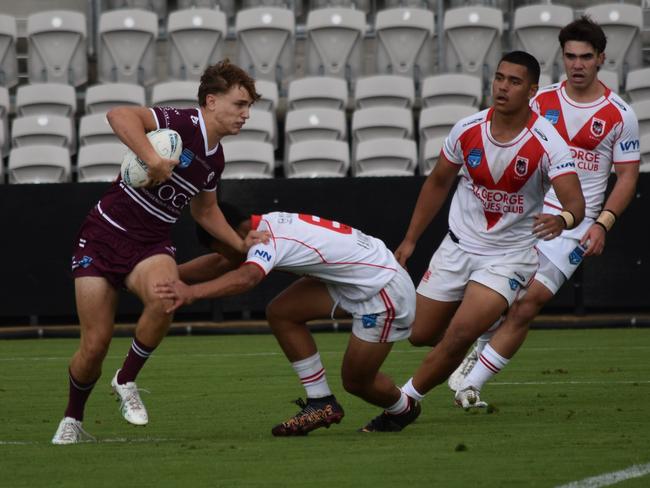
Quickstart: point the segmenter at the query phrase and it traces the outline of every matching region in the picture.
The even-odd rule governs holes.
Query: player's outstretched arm
[[[231,271],[216,279],[193,285],[188,285],[179,280],[155,283],[154,291],[160,298],[172,301],[172,305],[166,309],[166,313],[172,313],[183,305],[190,304],[199,299],[224,297],[243,293],[255,287],[265,276],[264,272],[256,265],[246,263],[238,269]]]
[[[423,184],[412,215],[408,229],[402,242],[395,251],[395,257],[403,267],[414,251],[417,241],[441,208],[447,197],[461,166],[451,163],[445,156],[443,152],[441,152],[438,162]]]
[[[211,280],[219,277],[237,267],[240,263],[234,263],[218,253],[210,253],[193,259],[182,264],[178,265],[179,279],[186,283],[193,284]]]
[[[614,166],[616,174],[616,181],[609,196],[605,202],[603,209],[596,222],[587,231],[580,241],[582,245],[588,244],[584,256],[596,255],[600,255],[603,251],[605,246],[607,233],[627,207],[633,198],[636,192],[636,188],[639,175],[639,165],[635,163],[629,164],[619,164]]]

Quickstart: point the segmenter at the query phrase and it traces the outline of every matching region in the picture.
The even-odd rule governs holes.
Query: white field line
[[[165,438],[108,438],[104,439],[99,439],[95,441],[90,440],[79,442],[83,444],[108,443],[147,443],[170,442],[179,442],[181,439]],[[0,446],[33,445],[50,445],[51,441],[6,441],[0,440]]]
[[[639,465],[634,465],[619,471],[604,474],[569,483],[556,487],[557,488],[599,488],[613,485],[630,479],[642,477],[650,474],[650,463]]]

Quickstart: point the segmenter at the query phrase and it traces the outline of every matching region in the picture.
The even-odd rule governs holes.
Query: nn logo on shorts
[[[362,326],[365,328],[372,328],[376,326],[377,322],[378,314],[366,314],[362,316]]]
[[[254,254],[256,256],[260,257],[268,262],[271,260],[272,256],[269,252],[262,250],[256,250]]]
[[[86,268],[92,263],[93,259],[92,257],[85,255],[84,255],[82,259],[77,261],[73,256],[72,265],[72,270],[74,270],[79,267]]]
[[[514,278],[510,278],[509,280],[509,284],[512,291],[517,290],[517,288],[521,286],[518,280]]]

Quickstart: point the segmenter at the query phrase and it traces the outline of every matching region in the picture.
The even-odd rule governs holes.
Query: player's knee
[[[282,305],[275,300],[272,300],[266,307],[265,311],[267,320],[272,327],[277,324],[283,321],[286,317],[285,309]]]
[[[360,378],[353,377],[349,376],[343,376],[342,381],[345,391],[353,395],[358,396],[362,396],[367,388],[367,383]]]
[[[429,346],[431,347],[435,345],[437,341],[429,332],[420,330],[414,328],[411,332],[409,338],[409,342],[414,346],[418,347]]]
[[[86,341],[82,344],[80,352],[83,359],[90,364],[101,364],[103,361],[108,351],[110,340],[103,340],[98,338],[98,340]]]

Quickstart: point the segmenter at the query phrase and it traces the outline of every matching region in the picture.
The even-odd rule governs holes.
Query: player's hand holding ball
[[[121,167],[121,175],[124,182],[128,185],[135,188],[147,186],[155,186],[169,179],[174,168],[179,163],[178,159],[182,151],[182,144],[180,136],[177,132],[169,129],[160,129],[147,133],[147,137],[157,154],[159,158],[145,162],[140,158],[130,149],[125,154]]]

